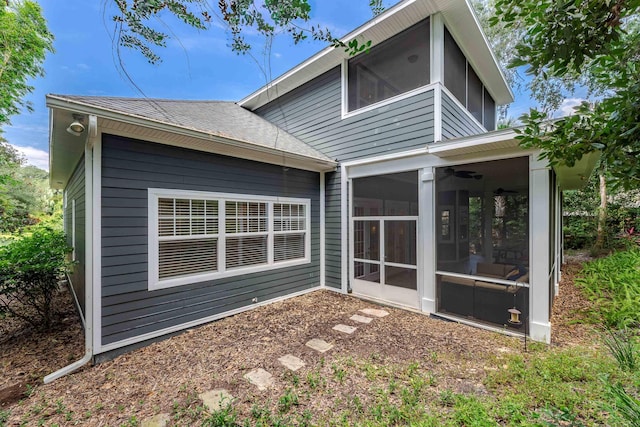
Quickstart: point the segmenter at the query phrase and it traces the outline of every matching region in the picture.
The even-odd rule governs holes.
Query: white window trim
[[[425,85],[386,99],[364,107],[348,112],[348,84],[346,75],[347,71],[343,71],[343,98],[342,119],[345,119],[383,107],[397,102],[435,89],[438,83],[438,82]],[[343,65],[343,69],[347,69],[346,62]]]
[[[148,188],[148,290],[157,290],[207,281],[289,267],[311,263],[311,199],[225,193]],[[219,213],[218,254],[218,271],[160,280],[159,275],[158,200],[161,198],[178,198],[208,200],[217,200]],[[240,267],[227,270],[225,265],[226,233],[224,228],[225,220],[225,211],[224,206],[226,201],[241,202],[258,202],[267,203],[268,219],[268,263],[246,267]],[[305,206],[305,257],[293,260],[274,262],[274,255],[273,238],[274,234],[273,219],[273,203],[283,203],[300,204]]]

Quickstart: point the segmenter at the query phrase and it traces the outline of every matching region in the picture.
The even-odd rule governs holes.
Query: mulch
[[[0,410],[9,411],[8,426],[45,420],[46,424],[78,422],[84,425],[120,425],[135,416],[137,420],[163,412],[172,412],[175,403],[192,401],[195,394],[223,387],[239,399],[236,406],[240,414],[249,414],[256,401],[276,408],[278,399],[291,384],[291,374],[276,359],[290,353],[307,362],[297,374],[301,379],[316,372],[329,383],[326,399],[313,399],[304,402],[305,408],[317,416],[340,412],[340,404],[356,396],[364,402],[372,395],[369,380],[357,370],[339,383],[334,377],[336,366],[372,364],[382,371],[417,362],[419,369],[438,379],[433,388],[434,397],[444,389],[457,392],[486,393],[481,383],[497,358],[523,350],[522,339],[432,318],[419,313],[388,307],[389,315],[365,325],[348,320],[362,308],[380,308],[373,303],[326,290],[321,290],[299,297],[268,305],[201,326],[98,365],[85,367],[48,385],[42,385],[42,376],[83,357],[83,333],[68,292],[62,292],[56,297],[61,311],[57,329],[46,333],[22,330],[14,323],[2,321],[0,341],[1,372],[0,383]],[[592,342],[596,332],[593,327],[574,323],[575,316],[588,304],[571,282],[580,264],[569,264],[564,270],[560,295],[555,301],[552,320],[553,328],[552,345],[567,346]],[[259,367],[271,372],[276,379],[276,387],[260,392],[243,378],[244,373]],[[311,338],[320,338],[333,344],[335,348],[322,355],[304,345]],[[357,326],[358,330],[351,336],[331,329],[338,323]]]

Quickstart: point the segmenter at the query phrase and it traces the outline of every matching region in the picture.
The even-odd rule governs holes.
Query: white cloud
[[[575,113],[574,107],[578,106],[587,99],[579,98],[566,98],[562,103],[558,109],[554,114],[554,117],[562,117],[572,115]]]
[[[24,147],[13,145],[14,148],[24,156],[27,160],[27,164],[32,165],[44,170],[49,171],[49,156],[48,152],[32,147]]]

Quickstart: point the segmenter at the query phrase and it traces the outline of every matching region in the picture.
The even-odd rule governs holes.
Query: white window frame
[[[297,198],[197,191],[148,188],[148,290],[155,290],[163,289],[241,275],[306,264],[311,263],[311,199]],[[193,199],[202,200],[218,200],[218,243],[217,247],[218,267],[217,271],[163,279],[159,280],[159,252],[158,201],[162,198]],[[258,202],[267,204],[267,241],[268,261],[263,264],[227,269],[225,259],[226,240],[227,236],[231,238],[247,234],[241,233],[227,233],[225,223],[225,204],[227,202]],[[274,205],[278,203],[304,205],[305,230],[296,233],[304,233],[305,239],[304,247],[305,257],[277,262],[274,261],[274,236],[279,233],[274,231]]]

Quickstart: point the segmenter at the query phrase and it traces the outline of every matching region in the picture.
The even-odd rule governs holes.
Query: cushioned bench
[[[508,325],[507,320],[509,316],[507,310],[516,306],[522,313],[522,318],[525,319],[528,315],[528,300],[529,290],[525,287],[491,282],[491,278],[506,280],[505,278],[516,266],[504,264],[478,263],[477,276],[487,277],[487,281],[475,278],[444,276],[440,280],[439,303],[439,311],[451,313],[500,325]],[[517,279],[520,283],[528,281],[528,273]]]

